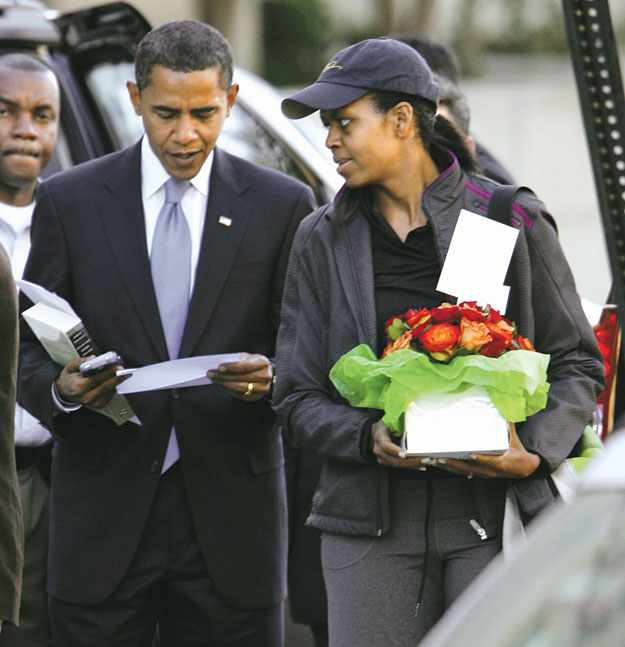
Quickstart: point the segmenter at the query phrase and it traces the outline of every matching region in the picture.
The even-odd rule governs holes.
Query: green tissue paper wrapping
[[[330,379],[341,395],[349,401],[352,406],[383,409],[385,413],[383,420],[392,431],[399,435],[403,432],[403,416],[408,406],[417,395],[446,392],[460,393],[475,385],[483,386],[494,404],[505,419],[511,422],[519,422],[546,407],[549,385],[547,379],[548,355],[532,351],[516,350],[508,352],[497,358],[491,358],[479,355],[456,356],[447,364],[431,361],[427,355],[411,349],[401,349],[379,360],[369,345],[361,344],[342,356],[330,370]]]

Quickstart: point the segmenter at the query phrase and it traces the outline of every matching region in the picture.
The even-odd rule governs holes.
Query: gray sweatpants
[[[476,487],[475,481],[463,478],[401,479],[391,479],[390,531],[382,537],[355,537],[326,533],[322,535],[322,562],[328,595],[330,647],[414,647],[453,601],[498,552],[500,547],[500,529],[505,493],[505,482],[494,479],[483,481]]]

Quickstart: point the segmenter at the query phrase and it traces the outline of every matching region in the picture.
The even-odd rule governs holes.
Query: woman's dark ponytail
[[[457,126],[441,114],[437,114],[434,123],[433,136],[431,142],[423,141],[426,147],[435,161],[445,149],[451,150],[457,157],[460,165],[465,171],[472,172],[481,172],[482,170],[473,152],[469,146],[466,137]]]

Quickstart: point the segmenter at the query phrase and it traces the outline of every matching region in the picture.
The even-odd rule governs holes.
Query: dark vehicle
[[[140,13],[126,3],[119,2],[61,15],[34,2],[0,2],[0,51],[19,51],[40,55],[58,74],[62,91],[61,130],[55,156],[46,170],[47,175],[127,146],[138,140],[144,132],[141,120],[135,114],[125,88],[126,81],[134,78],[134,53],[137,45],[150,26]],[[271,86],[248,72],[237,68],[235,78],[241,88],[238,99],[218,143],[224,149],[254,162],[281,170],[306,182],[312,187],[320,204],[331,199],[342,184],[329,157],[313,144],[297,126],[280,113],[280,96]]]

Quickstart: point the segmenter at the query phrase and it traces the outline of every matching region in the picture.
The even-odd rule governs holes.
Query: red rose
[[[460,312],[460,316],[471,321],[488,321],[488,317],[484,313],[477,305],[476,301],[466,301],[458,306]]]
[[[443,303],[439,307],[431,309],[431,314],[432,320],[438,323],[444,322],[449,323],[456,323],[459,310],[458,306],[447,303]]]
[[[503,318],[501,314],[498,310],[491,308],[490,307],[488,317],[491,322],[496,324],[500,322]],[[509,320],[505,319],[506,322],[510,323]]]
[[[411,336],[413,340],[417,340],[421,334],[426,328],[432,324],[432,318],[428,311],[428,313],[422,317],[414,326],[411,331]]]
[[[446,323],[435,324],[423,331],[419,337],[419,341],[434,359],[441,361],[448,361],[455,353],[458,349],[458,344],[461,332],[459,326]]]
[[[423,322],[420,320],[425,319],[430,320],[430,312],[427,308],[423,308],[419,310],[412,309],[406,312],[404,316],[405,318],[404,320],[406,324],[412,328],[416,325]]]
[[[481,354],[490,357],[498,357],[509,348],[512,342],[514,329],[502,318],[496,325],[490,322],[485,324],[488,328],[489,333],[492,337],[492,341],[480,349]]]

